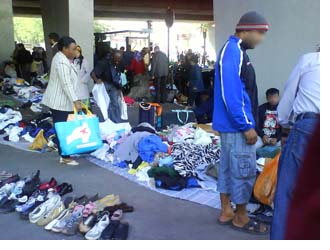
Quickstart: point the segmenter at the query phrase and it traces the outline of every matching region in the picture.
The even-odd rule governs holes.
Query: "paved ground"
[[[181,239],[185,240],[192,239],[200,240],[205,239],[212,239],[216,240],[225,239],[268,239],[268,236],[257,236],[238,232],[227,226],[219,226],[216,221],[219,212],[215,209],[197,204],[168,197],[150,190],[131,182],[104,169],[98,167],[82,159],[80,167],[64,167],[59,164],[57,155],[53,153],[41,154],[28,152],[17,150],[7,146],[0,145],[0,170],[7,170],[25,176],[40,168],[42,181],[48,180],[53,176],[60,182],[68,182],[72,184],[74,188],[74,193],[78,195],[86,194],[91,195],[98,193],[102,196],[111,193],[118,194],[124,202],[134,206],[136,212],[129,214],[125,214],[123,219],[130,223],[129,239]],[[41,228],[26,221],[22,221],[16,213],[10,214],[0,214],[0,239],[29,239],[33,240],[40,239],[48,240],[71,239],[82,239],[81,235],[70,237],[48,232]]]

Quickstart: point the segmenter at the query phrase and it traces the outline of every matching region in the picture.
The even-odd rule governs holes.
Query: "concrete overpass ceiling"
[[[195,0],[165,1],[143,0],[139,1],[131,0],[94,0],[94,14],[95,18],[114,18],[137,19],[151,19],[155,20],[159,19],[163,19],[166,8],[170,6],[175,9],[176,15],[176,20],[195,21],[213,21],[213,0]],[[15,16],[41,16],[40,4],[40,0],[13,0],[13,10]]]

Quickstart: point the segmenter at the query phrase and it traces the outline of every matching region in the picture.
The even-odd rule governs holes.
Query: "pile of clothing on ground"
[[[129,224],[121,220],[124,213],[133,212],[134,208],[121,201],[118,195],[109,194],[101,198],[97,194],[91,197],[84,195],[80,197],[67,197],[66,195],[73,191],[73,186],[67,183],[58,184],[56,179],[52,177],[48,182],[40,182],[40,170],[21,179],[18,174],[14,175],[5,171],[0,171],[0,213],[8,213],[16,211],[22,220],[28,220],[32,223],[42,227],[46,230],[70,236],[76,235],[79,231],[87,240],[95,240],[99,239],[106,240],[127,240],[128,234]]]
[[[16,143],[23,141],[31,143],[29,147],[30,150],[35,150],[43,152],[47,151],[56,150],[56,145],[52,141],[55,136],[55,131],[52,124],[51,119],[51,113],[49,112],[40,114],[34,119],[29,121],[23,120],[21,112],[12,108],[7,106],[2,106],[4,107],[0,107],[0,135],[3,140],[10,141]]]
[[[150,185],[159,188],[171,190],[181,190],[185,188],[203,188],[216,191],[216,180],[212,177],[208,176],[207,171],[210,166],[217,165],[220,159],[220,152],[219,137],[212,133],[209,133],[200,128],[194,128],[192,123],[184,126],[173,126],[163,131],[158,133],[154,127],[148,123],[141,123],[136,127],[131,129],[130,124],[109,124],[101,129],[102,138],[105,143],[103,147],[91,154],[93,156],[99,159],[107,162],[111,162],[113,166],[127,169],[128,173],[136,176],[139,181],[146,182]]]
[[[32,86],[27,82],[22,79],[12,78],[4,78],[0,83],[1,88],[4,95],[8,95],[25,104],[26,108],[27,106],[34,112],[42,112],[42,108],[40,105],[43,95],[40,87],[36,86]]]

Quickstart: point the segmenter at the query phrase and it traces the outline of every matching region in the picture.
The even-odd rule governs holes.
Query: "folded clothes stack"
[[[41,182],[40,177],[40,169],[36,173],[22,178],[17,174],[14,175],[5,171],[0,171],[0,213],[10,213],[15,211],[19,213],[21,219],[28,220],[32,223],[42,227],[46,230],[70,236],[76,235],[79,231],[87,240],[95,240],[99,239],[106,240],[126,240],[128,235],[129,223],[121,221],[124,212],[125,213],[134,211],[133,207],[121,202],[118,195],[109,194],[100,199],[98,194],[90,197],[86,195],[78,197],[63,197],[67,194],[73,191],[72,185],[67,183],[58,184],[57,180],[53,177],[47,182]]]

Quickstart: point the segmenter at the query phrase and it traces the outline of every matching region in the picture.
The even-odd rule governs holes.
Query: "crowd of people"
[[[301,171],[309,142],[319,125],[320,113],[320,52],[309,53],[303,56],[293,71],[285,87],[282,98],[278,89],[272,87],[266,91],[267,102],[259,107],[256,74],[246,50],[253,49],[262,42],[269,28],[267,19],[256,12],[247,12],[238,22],[234,35],[230,36],[220,52],[214,68],[215,72],[214,78],[213,129],[221,134],[221,157],[219,169],[218,187],[221,203],[221,212],[218,220],[221,225],[229,225],[240,231],[259,234],[271,234],[271,239],[285,239],[288,234],[287,227],[289,220],[288,215],[296,184]],[[133,52],[130,47],[115,50],[105,43],[99,44],[96,49],[93,66],[83,57],[82,49],[73,38],[65,36],[60,38],[56,33],[50,33],[49,40],[52,50],[52,58],[49,70],[46,61],[45,51],[36,47],[31,55],[22,44],[18,44],[13,55],[13,62],[6,62],[5,73],[9,76],[18,76],[28,81],[32,77],[39,76],[50,71],[48,86],[43,97],[43,104],[51,108],[53,123],[65,121],[74,110],[82,111],[82,102],[88,106],[90,94],[88,84],[92,80],[97,84],[104,84],[110,98],[108,116],[115,123],[122,123],[120,104],[123,98],[122,85],[123,73],[130,79],[130,91],[128,96],[139,101],[153,101],[159,103],[165,102],[169,71],[169,59],[157,45],[152,51],[148,48]],[[282,147],[278,171],[278,180],[274,206],[274,217],[271,229],[257,220],[249,217],[246,210],[256,179],[256,163],[257,149],[267,147]],[[186,81],[177,85],[180,93],[188,93],[188,108],[201,105],[201,93],[206,90],[198,57],[189,50],[185,56],[179,55],[180,62],[185,70]],[[68,156],[61,156],[61,148],[57,140],[61,164],[78,165],[76,161]],[[154,82],[156,94],[153,100],[149,88],[150,79]],[[232,210],[232,203],[236,204],[236,210]]]

